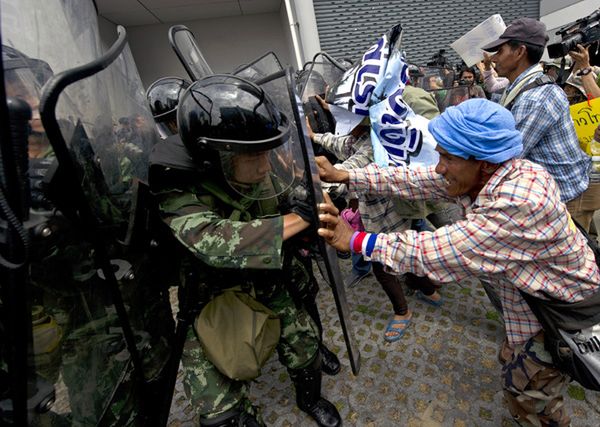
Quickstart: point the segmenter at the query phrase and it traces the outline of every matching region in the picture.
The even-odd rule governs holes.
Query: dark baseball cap
[[[494,52],[498,50],[501,45],[512,40],[523,42],[543,47],[545,46],[549,39],[546,33],[546,28],[545,24],[532,18],[519,18],[512,22],[498,39],[482,47],[483,50],[490,52]]]

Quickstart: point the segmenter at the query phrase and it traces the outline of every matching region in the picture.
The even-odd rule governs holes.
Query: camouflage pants
[[[506,341],[504,343],[500,353],[500,358],[503,363],[502,374],[502,382],[505,396],[511,415],[520,425],[529,427],[534,426],[564,427],[570,425],[570,418],[566,413],[564,406],[563,393],[570,379],[553,366],[551,356],[544,348],[543,332],[528,340],[524,345],[511,350]],[[504,361],[502,355],[508,356]]]
[[[184,386],[186,394],[191,401],[198,414],[204,418],[212,418],[226,411],[240,406],[249,413],[253,411],[247,399],[249,388],[249,383],[244,381],[235,381],[220,373],[217,369],[207,358],[193,330],[190,326],[183,352],[182,360],[184,371]],[[305,368],[314,358],[318,349],[318,332],[314,323],[306,311],[295,306],[288,292],[282,286],[268,289],[256,289],[256,299],[272,310],[279,316],[281,323],[281,335],[277,348],[279,359],[284,366],[291,369]]]

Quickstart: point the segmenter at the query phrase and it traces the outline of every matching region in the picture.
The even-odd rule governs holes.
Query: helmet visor
[[[284,192],[291,186],[294,180],[294,166],[290,140],[274,148],[265,151],[245,152],[219,152],[222,170],[227,182],[236,192],[245,197],[256,200],[262,200],[275,197]]]
[[[170,136],[177,134],[177,129],[175,120],[171,120],[169,121],[155,121],[155,126],[159,134],[161,139],[165,139]]]
[[[41,88],[41,84],[30,69],[26,68],[15,68],[5,71],[5,87],[7,96],[20,99],[28,103],[32,110],[32,118],[31,122],[32,130],[36,132],[44,132],[39,113],[39,105]]]

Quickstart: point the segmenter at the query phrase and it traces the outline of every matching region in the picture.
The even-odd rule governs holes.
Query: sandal
[[[389,321],[384,334],[384,340],[390,343],[395,342],[401,339],[405,332],[411,322],[412,318],[408,319],[402,319],[398,320],[393,318]],[[395,333],[395,335],[385,335],[389,332]],[[404,325],[403,328],[394,327],[398,325]]]
[[[422,301],[435,307],[439,307],[443,305],[443,298],[440,294],[440,300],[436,301],[423,294],[422,291],[418,290],[415,292],[415,296]]]

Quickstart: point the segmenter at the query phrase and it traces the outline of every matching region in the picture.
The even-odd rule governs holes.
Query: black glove
[[[54,158],[33,158],[29,160],[29,176],[31,196],[31,207],[35,209],[41,209],[48,210],[52,208],[52,204],[47,198],[45,193],[46,191],[46,184],[45,179],[48,171],[56,159]]]
[[[303,180],[301,184],[297,185],[290,193],[288,197],[288,201],[291,212],[295,213],[301,217],[305,221],[312,224],[315,219],[313,211],[313,207],[309,202],[310,198],[310,194],[306,187],[305,180]]]

